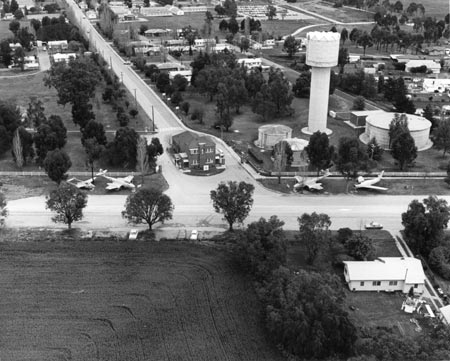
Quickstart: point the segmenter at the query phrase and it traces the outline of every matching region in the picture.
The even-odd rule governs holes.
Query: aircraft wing
[[[121,178],[122,181],[129,183],[131,183],[134,178],[134,177],[135,176],[131,175],[124,178]]]
[[[305,186],[306,187],[311,190],[323,190],[323,186],[319,183],[309,183],[305,184]]]
[[[357,188],[361,188],[377,190],[384,191],[388,190],[388,188],[376,186],[371,185],[361,186],[356,185],[355,187]]]
[[[111,182],[113,183],[107,183],[107,185],[105,189],[108,190],[116,190],[120,189],[122,185],[116,182]]]

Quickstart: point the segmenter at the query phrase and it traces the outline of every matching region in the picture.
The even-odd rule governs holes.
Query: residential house
[[[209,170],[210,167],[223,165],[225,162],[223,152],[217,149],[215,143],[210,137],[202,136],[192,132],[184,131],[184,132],[177,134],[172,137],[172,148],[174,152],[175,163],[180,168],[198,169]]]
[[[414,293],[420,294],[424,292],[425,286],[425,276],[422,265],[420,260],[412,257],[383,257],[372,261],[344,261],[345,268],[344,271],[345,280],[350,290],[355,291],[384,291],[388,292],[401,291],[407,294],[412,287]]]

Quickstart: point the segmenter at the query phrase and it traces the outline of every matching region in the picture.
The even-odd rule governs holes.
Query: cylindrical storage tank
[[[340,34],[332,32],[311,32],[307,34],[307,42],[306,63],[312,67],[311,72],[311,85],[308,120],[308,128],[302,132],[311,134],[317,131],[325,132],[331,135],[331,131],[327,129],[328,100],[329,96],[330,68],[338,65],[338,58],[340,38]]]
[[[389,150],[389,128],[391,123],[395,116],[395,113],[380,113],[378,112],[367,116],[366,121],[366,131],[359,137],[366,145],[372,138],[376,138],[378,145],[386,150]],[[428,149],[433,145],[429,138],[431,125],[431,122],[425,118],[420,116],[408,114],[403,115],[407,117],[408,127],[409,131],[415,142],[415,144],[419,151]]]
[[[333,32],[308,32],[307,37],[306,64],[315,67],[321,67],[330,68],[336,66],[338,63],[338,59],[340,40],[340,34]]]
[[[264,125],[258,128],[258,139],[255,143],[255,145],[261,148],[271,148],[280,141],[292,137],[292,129],[288,126],[273,124],[267,124],[269,125]]]

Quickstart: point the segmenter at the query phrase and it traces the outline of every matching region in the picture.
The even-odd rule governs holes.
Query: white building
[[[169,79],[172,80],[174,79],[176,75],[180,75],[185,77],[188,81],[190,83],[192,75],[192,70],[178,70],[174,71],[169,71]]]
[[[344,273],[345,279],[350,290],[355,291],[384,291],[388,292],[401,291],[404,293],[408,293],[412,286],[414,293],[420,294],[424,292],[425,286],[425,275],[420,260],[412,257],[383,257],[373,261],[344,261],[345,266]]]
[[[61,40],[59,41],[48,41],[48,48],[51,49],[59,49],[64,50],[68,49],[68,44],[67,40]]]
[[[239,66],[244,66],[250,69],[253,68],[262,66],[262,62],[261,58],[245,58],[241,59],[237,59],[237,62]]]
[[[424,92],[432,93],[436,92],[443,93],[446,91],[450,91],[450,79],[429,79],[427,78],[423,80],[422,88],[423,87]]]
[[[412,68],[418,68],[416,67],[426,66],[427,70],[431,70],[434,73],[440,73],[441,67],[440,63],[436,62],[433,60],[428,60],[422,59],[424,60],[410,60],[406,63],[405,67],[405,71],[410,72]]]
[[[54,54],[53,55],[53,60],[55,63],[64,62],[68,63],[70,59],[74,59],[76,58],[76,54],[74,53],[56,53]]]

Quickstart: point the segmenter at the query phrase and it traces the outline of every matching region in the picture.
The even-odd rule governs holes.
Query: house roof
[[[408,284],[424,284],[425,276],[420,260],[412,257],[383,257],[373,261],[344,261],[350,281],[368,281],[377,280],[381,281],[400,280]]]
[[[209,137],[205,136],[201,136],[197,134],[188,131],[184,131],[184,132],[177,134],[173,136],[173,142],[178,144],[182,152],[186,152],[188,149],[192,149],[197,148],[199,143],[204,143],[208,146],[215,145],[215,143]]]
[[[440,63],[438,63],[433,60],[409,60],[406,64],[406,68],[419,67],[425,65],[427,68],[432,69],[440,69],[441,67]]]

